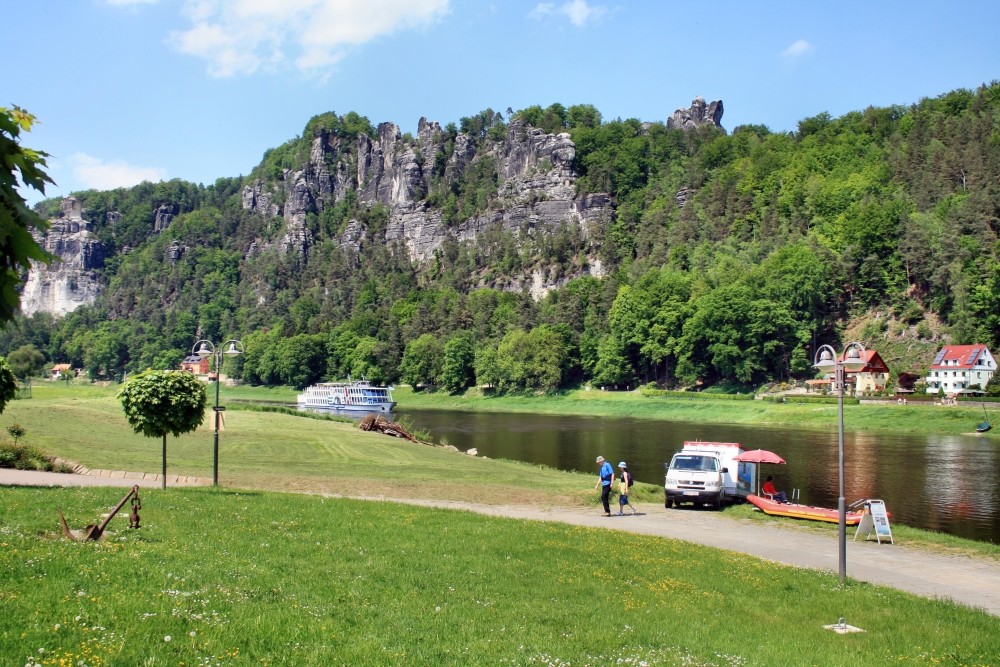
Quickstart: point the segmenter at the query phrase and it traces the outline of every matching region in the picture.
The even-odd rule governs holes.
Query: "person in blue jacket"
[[[596,463],[600,466],[599,471],[599,479],[595,487],[595,491],[599,486],[601,489],[601,498],[604,510],[604,516],[611,517],[609,499],[615,475],[613,467],[605,460],[603,456],[597,456]]]

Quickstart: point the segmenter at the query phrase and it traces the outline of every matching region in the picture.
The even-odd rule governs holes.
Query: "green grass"
[[[598,494],[592,490],[596,475],[584,475],[526,463],[466,456],[436,447],[412,444],[398,439],[358,430],[355,423],[311,418],[302,415],[233,409],[226,412],[226,427],[220,434],[220,483],[231,486],[381,496],[463,500],[496,504],[518,502],[578,505],[598,503]],[[57,455],[96,469],[159,472],[161,468],[161,440],[135,434],[126,422],[113,388],[80,386],[75,392],[56,385],[37,388],[32,399],[10,402],[0,423],[18,422],[27,430],[22,441],[50,455]],[[177,438],[168,437],[168,473],[212,478],[212,412],[197,431]],[[635,501],[660,500],[663,490],[647,483],[634,488]]]
[[[286,494],[207,489],[143,490],[142,529],[129,530],[125,519],[115,519],[105,542],[73,543],[58,535],[55,507],[61,507],[74,528],[91,522],[121,497],[123,489],[14,489],[0,489],[0,652],[6,664],[75,665],[641,665],[996,665],[1000,619],[955,605],[855,582],[839,588],[836,576],[768,563],[751,557],[660,538],[398,505]],[[842,616],[867,632],[842,637],[821,628]]]
[[[547,396],[485,396],[476,389],[461,395],[451,395],[444,392],[414,391],[407,386],[396,389],[395,397],[402,408],[431,408],[456,410],[605,416],[732,424],[789,425],[804,428],[829,428],[836,423],[838,408],[836,404],[797,402],[791,396],[786,403],[774,403],[766,400],[740,401],[715,399],[708,393],[689,398],[640,396],[639,392],[605,392],[597,390],[575,390]],[[944,407],[913,404],[904,406],[893,403],[888,405],[844,405],[846,430],[920,432],[946,434],[971,433],[983,418],[983,407],[976,404]],[[987,404],[991,421],[1000,423],[1000,404]],[[983,435],[995,439],[1000,438],[1000,429]]]

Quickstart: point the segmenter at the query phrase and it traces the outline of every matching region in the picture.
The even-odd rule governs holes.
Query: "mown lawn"
[[[224,489],[143,490],[142,529],[130,530],[122,517],[111,524],[112,533],[101,543],[72,543],[58,534],[56,508],[61,507],[75,528],[95,520],[122,496],[122,488],[50,489],[0,489],[0,656],[10,665],[686,665],[997,665],[1000,619],[961,607],[855,582],[840,588],[834,575],[781,566],[745,556],[660,538],[376,502]],[[866,633],[840,636],[821,628],[842,616]]]
[[[495,503],[525,502],[578,505],[596,503],[599,497],[593,490],[595,477],[524,463],[467,456],[443,449],[358,430],[354,422],[346,423],[285,414],[231,409],[226,412],[226,427],[220,435],[219,476],[222,486],[335,493],[353,495],[428,498]],[[27,430],[22,441],[50,455],[58,455],[92,468],[158,473],[161,469],[161,440],[135,434],[126,422],[113,388],[52,385],[36,389],[32,399],[10,402],[0,424],[19,423]],[[212,478],[213,436],[210,410],[205,422],[196,432],[176,438],[168,437],[168,473]],[[636,500],[661,500],[662,489],[646,483],[636,491]]]

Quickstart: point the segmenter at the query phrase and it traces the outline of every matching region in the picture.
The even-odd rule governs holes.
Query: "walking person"
[[[618,465],[621,475],[619,485],[619,515],[623,515],[625,506],[629,506],[632,510],[633,515],[636,514],[636,508],[630,504],[628,498],[630,489],[633,484],[633,478],[627,467],[626,462],[622,461]]]
[[[605,460],[603,456],[598,456],[596,462],[599,466],[599,478],[594,488],[601,488],[601,496],[604,512],[604,516],[611,517],[609,501],[610,494],[615,476],[614,470],[611,465]]]

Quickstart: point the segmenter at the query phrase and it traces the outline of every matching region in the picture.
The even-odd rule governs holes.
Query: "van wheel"
[[[665,498],[664,507],[668,509],[672,508],[673,503],[669,496],[665,496]]]

